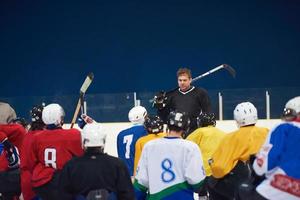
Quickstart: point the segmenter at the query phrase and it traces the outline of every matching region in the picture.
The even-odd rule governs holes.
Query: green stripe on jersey
[[[192,189],[190,190],[198,188],[203,184],[203,181],[200,182],[196,184],[192,185],[188,184],[186,181],[182,183],[179,183],[163,190],[159,192],[154,194],[150,194],[149,199],[150,200],[154,200],[161,199],[174,193],[181,190]]]
[[[148,188],[138,183],[138,182],[135,178],[134,182],[133,186],[135,186],[133,187],[143,192],[145,192],[149,189]]]

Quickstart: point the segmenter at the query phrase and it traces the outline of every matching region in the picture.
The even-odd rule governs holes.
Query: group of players
[[[206,90],[191,86],[191,72],[186,68],[178,70],[177,75],[179,88],[168,93],[161,93],[155,97],[155,106],[158,110],[158,116],[149,116],[145,108],[141,106],[133,107],[129,112],[128,116],[133,126],[120,132],[117,137],[118,158],[105,154],[103,150],[105,145],[106,131],[101,125],[88,116],[82,115],[78,124],[81,129],[62,129],[65,114],[63,108],[57,104],[42,105],[34,107],[31,111],[32,121],[27,131],[27,126],[20,125],[13,108],[8,103],[0,103],[0,141],[3,145],[0,160],[0,191],[2,199],[18,199],[20,195],[25,200],[40,199],[45,200],[70,199],[119,199],[123,200],[158,199],[174,200],[181,199],[194,199],[194,192],[198,193],[200,199],[300,199],[300,159],[299,155],[300,129],[300,97],[293,98],[286,103],[283,115],[283,123],[270,130],[256,126],[257,118],[257,110],[251,102],[244,102],[237,105],[233,112],[239,130],[229,133],[225,133],[217,128],[214,114],[210,112],[210,102]]]
[[[291,99],[287,102],[282,116],[283,122],[270,131],[266,128],[255,126],[258,119],[257,110],[251,102],[243,102],[237,105],[233,112],[235,120],[239,128],[234,132],[226,133],[216,127],[216,121],[214,113],[200,113],[196,119],[198,128],[188,135],[187,131],[190,121],[185,113],[178,111],[171,112],[167,118],[168,132],[164,132],[163,121],[157,116],[148,116],[145,108],[141,106],[133,107],[128,114],[133,126],[120,132],[117,138],[118,156],[125,162],[134,183],[136,199],[194,199],[194,192],[199,193],[199,199],[225,200],[234,199],[256,200],[273,199],[300,199],[299,159],[298,155],[300,138],[300,96]]]
[[[0,139],[3,146],[2,152],[0,158],[0,191],[1,195],[0,199],[7,200],[21,199],[28,200],[61,200],[107,199],[106,197],[113,199],[135,199],[132,183],[127,169],[124,163],[119,159],[108,155],[103,152],[106,138],[106,133],[102,126],[91,118],[85,115],[81,116],[80,131],[77,129],[62,129],[65,114],[63,108],[58,104],[53,103],[46,106],[36,106],[31,111],[32,121],[28,129],[17,122],[15,110],[8,104],[0,102]]]
[[[210,101],[207,93],[204,89],[191,86],[191,73],[189,69],[182,68],[177,71],[178,88],[169,92],[161,92],[154,97],[154,105],[158,110],[159,117],[146,117],[147,111],[142,107],[135,107],[129,113],[129,120],[134,123],[133,127],[120,132],[117,139],[118,155],[126,164],[134,182],[134,187],[137,199],[193,199],[193,192],[197,191],[200,199],[224,200],[229,199],[300,199],[300,159],[299,155],[300,129],[300,96],[293,98],[286,103],[282,117],[283,121],[280,125],[273,127],[271,131],[266,128],[256,126],[258,116],[256,107],[250,102],[242,102],[235,107],[233,114],[239,129],[231,133],[225,133],[217,128],[215,116],[210,110]],[[162,123],[167,124],[169,130],[164,133]]]

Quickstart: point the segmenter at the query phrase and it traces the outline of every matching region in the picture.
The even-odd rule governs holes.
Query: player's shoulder
[[[72,129],[57,129],[60,130],[61,133],[68,134],[76,134],[76,135],[80,134],[80,131],[79,130],[75,128],[70,128]]]
[[[280,124],[276,127],[282,129],[295,128],[299,128],[300,130],[300,122],[285,122]]]
[[[143,136],[137,139],[137,143],[136,141],[137,144],[142,143],[148,140],[149,136],[150,135],[147,135]]]
[[[80,131],[77,129],[73,128],[69,129],[65,129],[59,128],[60,129],[47,130],[46,134],[47,133],[49,133],[63,135],[80,135]]]
[[[80,136],[80,131],[77,129],[64,129],[58,128],[60,129],[55,129],[49,130],[47,129],[37,132],[35,135],[36,138],[47,136],[51,136],[54,135],[58,137],[59,136]]]
[[[159,138],[152,140],[147,141],[144,147],[144,148],[148,147],[146,148],[155,148],[155,146],[158,146],[164,143],[165,139],[166,138],[161,137],[163,138]]]
[[[300,132],[300,123],[298,122],[285,122],[278,124],[279,125],[273,127],[270,131],[270,135],[273,135],[281,133],[282,134],[286,132],[291,132],[296,130],[296,132]]]
[[[198,148],[198,146],[199,145],[195,144],[196,143],[190,140],[183,140],[181,141],[183,145],[187,148],[191,148],[190,149],[194,148]]]
[[[258,130],[262,132],[269,132],[269,129],[265,127],[254,126],[257,127]]]
[[[206,94],[207,92],[207,90],[201,87],[195,87],[194,90],[194,92],[202,94]]]
[[[118,138],[122,138],[127,135],[132,134],[132,127],[130,127],[125,129],[124,129],[120,131],[117,137]]]
[[[107,153],[103,153],[103,154],[98,156],[98,159],[100,159],[102,163],[107,163],[108,166],[116,166],[120,168],[122,168],[120,167],[126,168],[126,166],[124,162],[119,158],[108,154]]]
[[[24,127],[21,125],[16,123],[14,124],[1,124],[0,127],[0,131],[7,132],[12,132],[25,133],[26,131]]]

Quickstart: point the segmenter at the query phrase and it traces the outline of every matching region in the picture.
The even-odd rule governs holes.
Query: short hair
[[[192,78],[191,70],[187,68],[179,68],[177,72],[177,77],[178,77],[184,74],[188,75],[189,78]]]

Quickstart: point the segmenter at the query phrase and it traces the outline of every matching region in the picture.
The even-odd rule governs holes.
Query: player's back
[[[124,130],[119,133],[117,139],[117,143],[118,157],[122,159],[125,163],[128,168],[129,171],[131,176],[133,175],[134,165],[135,149],[135,145],[137,140],[141,137],[146,135],[147,134],[145,129],[143,125],[136,125],[132,127]]]
[[[154,199],[158,198],[161,199],[193,199],[193,188],[196,188],[199,183],[205,178],[205,174],[203,168],[201,153],[198,147],[195,143],[176,137],[167,137],[150,141],[144,146],[141,159],[138,168],[136,179],[138,184],[145,185],[149,185],[149,189],[150,197]],[[143,183],[145,179],[148,179],[147,183]]]
[[[211,176],[211,170],[208,161],[210,159],[217,148],[219,144],[225,135],[225,133],[219,129],[213,126],[210,126],[206,127],[202,127],[197,129],[188,136],[187,139],[188,140],[195,142],[199,147],[201,151],[203,159],[204,167],[207,176]]]
[[[115,192],[119,199],[124,199],[130,200],[134,199],[133,189],[130,177],[127,168],[124,163],[120,159],[106,154],[90,151],[91,152],[86,152],[83,156],[74,158],[69,161],[65,166],[61,174],[60,187],[70,194],[79,194],[87,196],[90,191],[97,189],[107,189],[111,191]]]
[[[263,127],[259,127],[252,125],[254,126],[249,126],[241,127],[237,130],[224,136],[215,152],[213,154],[212,159],[213,161],[210,166],[214,177],[217,178],[221,178],[228,174],[237,164],[240,161],[246,162],[251,157],[249,156],[254,155],[258,152],[262,145],[264,143],[268,133],[268,129]]]
[[[270,133],[267,143],[272,147],[270,152],[268,155],[268,170],[270,170],[276,166],[284,170],[286,174],[294,178],[300,179],[300,158],[299,154],[300,148],[299,144],[300,140],[300,123],[292,122],[286,123],[281,124],[275,128]]]
[[[37,155],[33,159],[36,163],[33,170],[32,179],[33,186],[36,187],[40,186],[46,183],[51,180],[53,175],[56,170],[61,170],[66,162],[70,160],[74,156],[79,156],[83,154],[83,150],[81,146],[81,139],[80,132],[76,129],[62,130],[64,129],[55,129],[53,130],[45,130],[38,133],[34,136],[33,147],[34,155]]]
[[[300,148],[299,144],[300,140],[300,122],[286,122],[288,123],[283,123],[275,127],[271,130],[265,143],[258,154],[256,160],[254,161],[253,168],[256,173],[260,175],[264,173],[266,178],[255,190],[267,199],[274,199],[283,200],[288,199],[295,200],[299,200],[300,196],[300,192],[299,188],[300,184],[300,158],[299,154]]]

